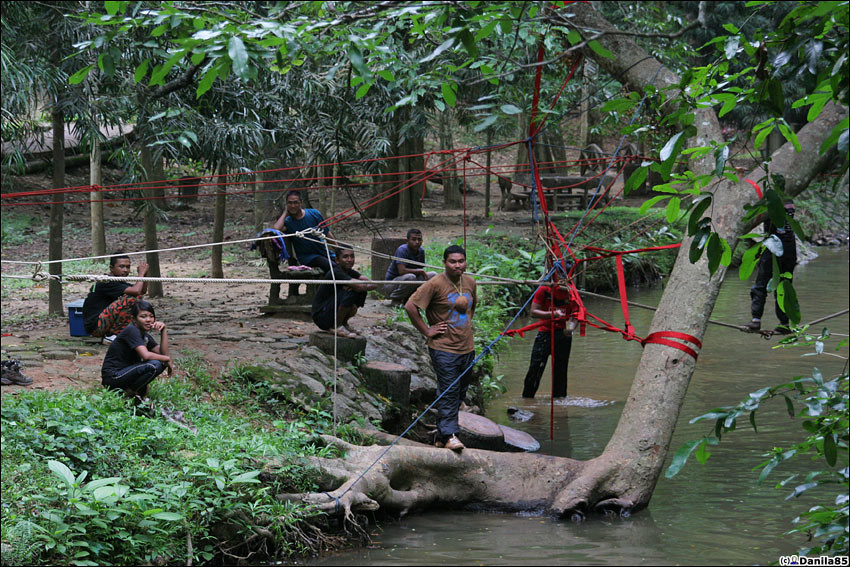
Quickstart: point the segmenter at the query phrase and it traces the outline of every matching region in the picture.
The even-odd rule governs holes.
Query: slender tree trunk
[[[490,218],[491,214],[490,208],[491,194],[491,177],[490,172],[492,160],[492,152],[488,150],[486,157],[486,166],[485,189],[485,210],[484,212],[485,218]],[[492,129],[488,129],[486,136],[486,144],[488,147],[492,145]]]
[[[400,187],[404,177],[404,168],[398,159],[388,159],[385,175],[375,178],[379,181],[375,184],[375,194],[378,195]],[[369,209],[374,211],[374,217],[389,219],[396,218],[398,210],[398,194],[386,198]],[[400,155],[402,144],[399,137],[401,122],[397,112],[393,119],[392,129],[390,133],[390,146],[394,151],[396,155]]]
[[[65,188],[64,126],[65,127],[63,112],[59,108],[60,100],[57,100],[52,112],[53,150],[53,188]],[[49,233],[49,261],[54,262],[63,258],[64,203],[65,193],[53,195],[50,210]],[[48,303],[48,313],[53,314],[62,314],[64,311],[61,282],[51,278],[49,282]],[[49,274],[54,275],[62,274],[62,262],[49,263]]]
[[[214,218],[212,237],[212,242],[222,242],[224,239],[224,229],[226,210],[226,203],[227,185],[224,181],[217,187],[216,196]],[[211,275],[215,278],[224,278],[222,259],[222,245],[216,245],[212,247],[211,262]],[[225,176],[217,178],[223,180],[227,179],[225,170]],[[216,176],[220,173],[220,168],[216,168]]]
[[[415,176],[422,178],[422,173],[425,169],[424,144],[424,138],[417,135],[411,139],[411,147],[413,156],[409,161],[409,171],[413,171]],[[409,201],[410,218],[422,218],[421,199],[426,185],[426,181],[419,181],[408,191]]]
[[[106,254],[105,234],[103,208],[103,194],[98,190],[90,192],[91,239],[93,256],[101,256]],[[90,156],[90,185],[97,187],[101,186],[102,182],[102,155],[101,144],[99,136],[94,136]]]
[[[462,204],[462,199],[460,191],[458,189],[457,176],[454,170],[456,165],[450,165],[448,170],[442,172],[444,199],[444,204],[450,208],[459,208]],[[447,108],[446,110],[440,113],[439,124],[440,130],[439,132],[441,148],[447,150],[454,149],[452,129],[451,110]]]
[[[156,224],[157,216],[156,199],[150,199],[144,202],[144,218],[145,250],[154,250],[159,249]],[[150,147],[145,144],[144,137],[140,136],[142,140],[141,152],[142,166],[146,180],[151,181],[155,180],[154,173],[153,155]],[[161,273],[159,261],[159,254],[155,252],[149,252],[145,255],[148,266],[148,277],[161,277]],[[150,298],[162,297],[164,293],[162,282],[152,282],[148,283],[148,294]],[[155,191],[146,188],[142,193],[147,197],[155,197]]]
[[[255,182],[252,186],[253,218],[254,231],[257,233],[262,230],[265,223],[265,217],[264,212],[269,205],[264,199],[265,193],[263,192],[265,184],[263,182],[265,174],[259,170],[255,175]]]

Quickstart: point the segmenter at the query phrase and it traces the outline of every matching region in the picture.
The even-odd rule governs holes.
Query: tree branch
[[[197,64],[191,65],[181,76],[174,79],[173,80],[158,87],[149,93],[149,98],[154,99],[161,98],[173,92],[189,85],[206,60],[206,56],[202,61]]]

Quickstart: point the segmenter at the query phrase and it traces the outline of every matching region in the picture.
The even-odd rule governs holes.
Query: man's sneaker
[[[746,324],[741,328],[747,332],[755,333],[760,331],[760,320],[752,320]]]
[[[115,334],[103,337],[103,340],[104,344],[110,344],[116,340],[117,336]]]
[[[17,359],[2,361],[2,373],[0,373],[3,385],[9,385],[13,384],[17,385],[26,386],[33,384],[33,379],[22,374],[21,371],[21,362]]]
[[[779,325],[773,329],[773,333],[775,334],[782,335],[787,335],[792,333],[793,332],[788,326],[784,325]]]
[[[455,436],[457,435],[452,435],[445,443],[445,448],[455,451],[462,451],[465,447],[461,441]]]

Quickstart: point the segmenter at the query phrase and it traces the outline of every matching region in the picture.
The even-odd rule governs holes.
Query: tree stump
[[[356,358],[358,354],[364,354],[367,343],[366,339],[361,337],[357,338],[341,337],[336,338],[337,346],[337,357],[339,360],[352,361]],[[325,331],[316,331],[310,334],[309,340],[309,344],[318,348],[327,354],[332,356],[334,353],[334,347],[335,337],[332,333]]]
[[[504,438],[504,450],[511,452],[537,452],[540,448],[540,443],[533,437],[529,434],[501,424],[499,427],[503,434]]]
[[[377,361],[373,361],[363,365],[360,369],[367,384],[371,389],[406,409],[409,405],[410,395],[411,371],[405,367],[394,363]]]
[[[460,430],[458,436],[466,447],[498,451],[503,451],[505,446],[503,433],[499,426],[488,418],[463,411],[459,411],[458,415]]]

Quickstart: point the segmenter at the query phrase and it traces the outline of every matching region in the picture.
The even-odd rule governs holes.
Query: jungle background
[[[698,201],[691,194],[667,190],[661,207],[642,208],[654,187],[688,179],[675,139],[682,126],[672,119],[663,93],[632,91],[579,51],[604,51],[592,32],[549,20],[543,3],[447,3],[432,7],[352,3],[169,3],[7,2],[2,5],[3,275],[25,275],[34,269],[6,262],[52,260],[249,238],[278,217],[286,189],[306,189],[310,204],[330,216],[385,191],[387,178],[412,187],[333,226],[335,237],[366,247],[375,236],[401,236],[411,225],[423,229],[431,262],[447,243],[467,243],[472,269],[523,279],[541,276],[542,241],[528,204],[502,198],[497,175],[516,178],[529,159],[524,143],[485,152],[492,173],[465,176],[466,161],[442,171],[432,165],[445,149],[488,147],[528,137],[538,48],[544,42],[550,58],[542,67],[540,91],[548,124],[535,147],[535,159],[559,174],[576,174],[582,150],[593,143],[612,155],[625,134],[640,158],[645,184],[617,175],[607,191],[618,196],[581,239],[610,249],[629,249],[681,241]],[[256,451],[292,456],[281,491],[309,490],[315,480],[297,458],[317,452],[333,456],[333,446],[317,448],[313,433],[329,428],[327,408],[304,409],[273,390],[258,390],[244,366],[268,357],[269,342],[240,340],[238,361],[227,345],[240,338],[284,334],[298,339],[311,331],[309,321],[261,319],[256,310],[267,301],[265,285],[165,285],[150,288],[163,320],[187,320],[237,338],[180,337],[182,377],[157,393],[163,401],[195,396],[209,414],[225,415],[217,431],[236,431],[226,460],[212,455],[218,435],[210,429],[207,441],[187,447],[179,435],[145,419],[131,420],[137,436],[158,438],[152,447],[129,441],[84,439],[74,425],[100,419],[117,426],[127,412],[120,399],[96,393],[101,351],[68,342],[66,303],[84,296],[87,284],[3,278],[2,301],[4,355],[16,352],[39,394],[3,386],[3,562],[116,562],[114,537],[95,518],[124,518],[132,544],[122,551],[121,562],[191,560],[224,562],[238,555],[277,557],[315,552],[356,538],[340,536],[308,508],[284,506],[257,490]],[[595,8],[690,83],[692,102],[716,105],[725,139],[711,150],[723,175],[748,171],[765,160],[828,103],[847,104],[846,10],[835,3],[718,3],[662,2],[637,4],[599,3]],[[802,231],[811,244],[847,244],[847,120],[829,134],[838,158],[797,200]],[[264,262],[242,244],[147,256],[152,276],[266,277]],[[637,256],[626,265],[630,285],[653,285],[669,273],[676,255]],[[487,292],[493,315],[483,318],[483,334],[492,334],[531,288]],[[613,261],[584,274],[586,289],[605,292],[617,287]],[[105,273],[104,261],[50,264],[50,274]],[[378,300],[362,314],[367,328],[401,317]],[[568,231],[584,216],[582,210],[553,213],[556,224]],[[778,24],[798,9],[798,29],[789,33]],[[846,525],[846,502],[835,514],[824,525]],[[186,483],[169,470],[189,466],[194,481]],[[134,455],[120,471],[113,466],[115,455]],[[295,433],[282,442],[273,435],[283,427]],[[81,471],[112,482],[86,483]],[[836,440],[847,451],[839,416]],[[650,172],[652,160],[672,167]],[[239,501],[235,517],[221,510]],[[356,266],[370,273],[363,253]],[[269,517],[287,519],[267,529]],[[259,422],[260,441],[249,430]]]

